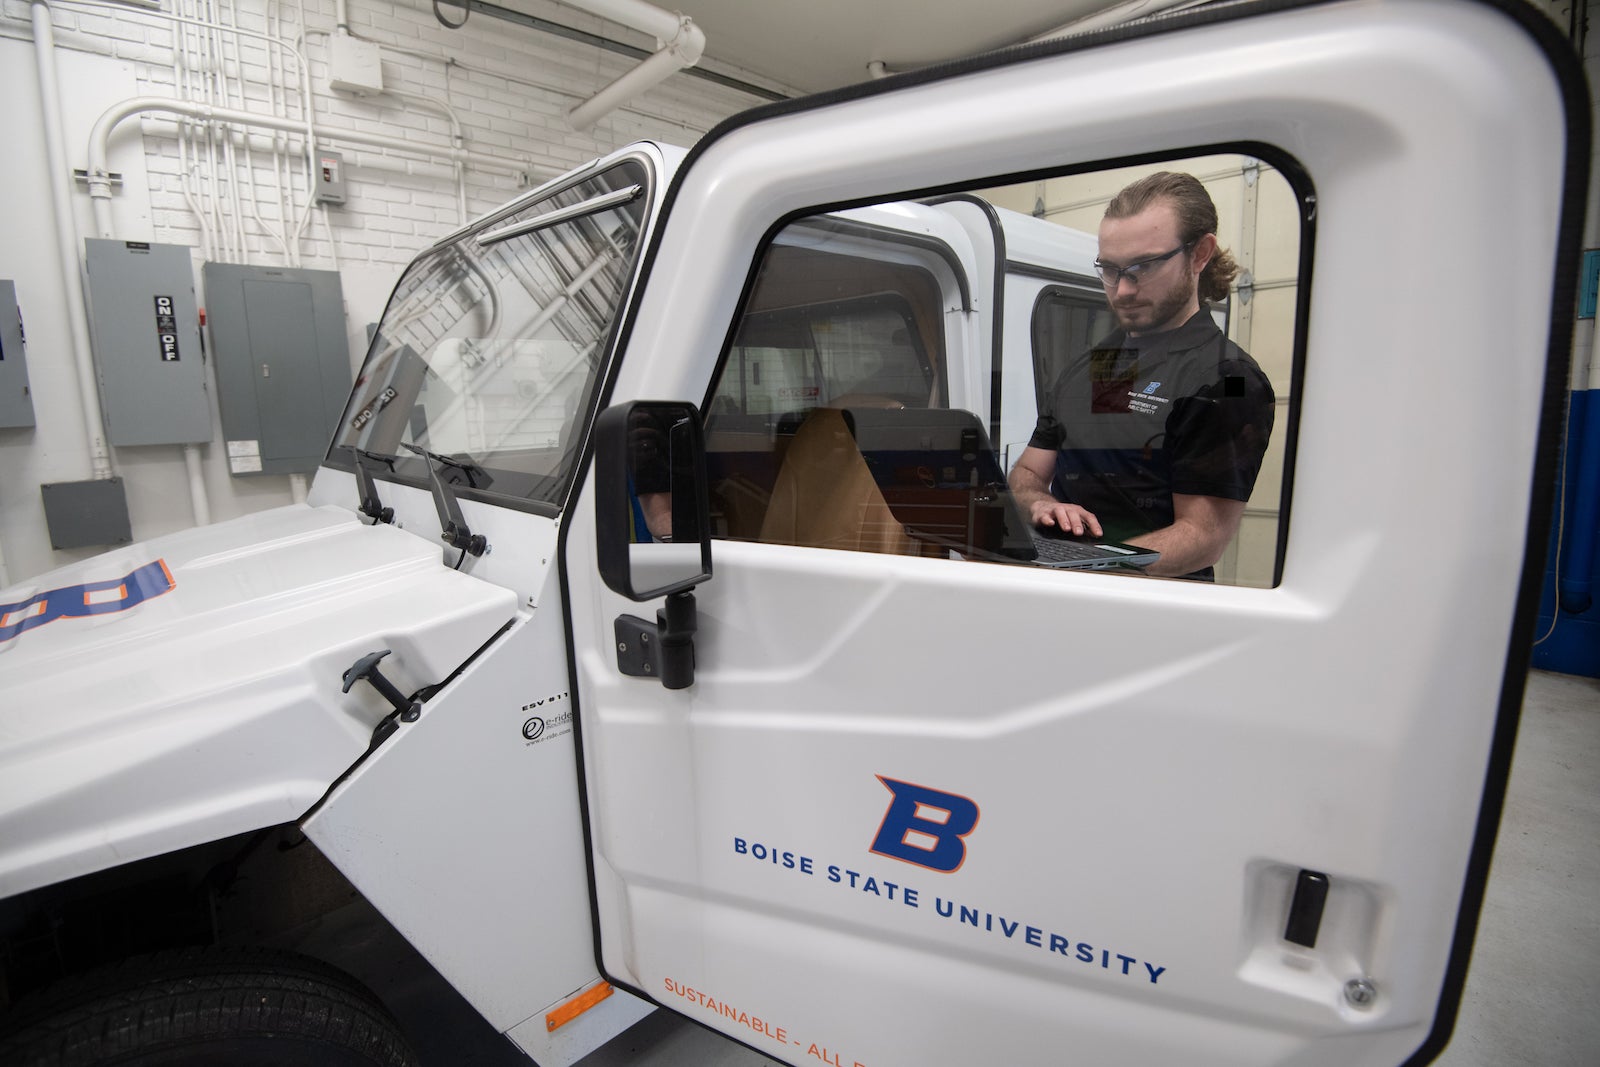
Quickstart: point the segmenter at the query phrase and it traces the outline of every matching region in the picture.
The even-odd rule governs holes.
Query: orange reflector
[[[608,982],[603,981],[550,1012],[546,1015],[547,1032],[555,1030],[601,1002],[612,995],[613,990]]]

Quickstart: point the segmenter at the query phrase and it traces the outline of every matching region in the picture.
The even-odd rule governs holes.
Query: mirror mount
[[[634,615],[619,616],[614,623],[619,671],[626,675],[640,677],[658,677],[666,689],[686,689],[694,680],[695,654],[693,638],[697,627],[697,615],[694,594],[683,590],[667,595],[665,607],[657,612],[655,624]]]

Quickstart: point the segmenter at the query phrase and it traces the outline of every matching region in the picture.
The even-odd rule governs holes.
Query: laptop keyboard
[[[1109,564],[1116,562],[1115,557],[1093,545],[1034,533],[1033,538],[1038,562],[1059,563],[1092,560],[1099,560]]]

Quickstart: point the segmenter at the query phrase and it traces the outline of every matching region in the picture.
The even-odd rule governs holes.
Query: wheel
[[[418,1064],[393,1018],[371,992],[336,968],[290,953],[256,949],[191,948],[136,958],[59,983],[18,1004],[8,1016],[0,1017],[0,1063],[10,1067],[320,1067],[414,1067]]]

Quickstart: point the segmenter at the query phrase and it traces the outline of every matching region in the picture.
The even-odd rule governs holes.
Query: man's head
[[[1099,230],[1099,260],[1109,302],[1121,325],[1133,336],[1176,328],[1198,311],[1201,301],[1224,300],[1238,269],[1230,254],[1217,247],[1217,213],[1211,198],[1197,179],[1187,173],[1157,172],[1126,186],[1109,203]]]

